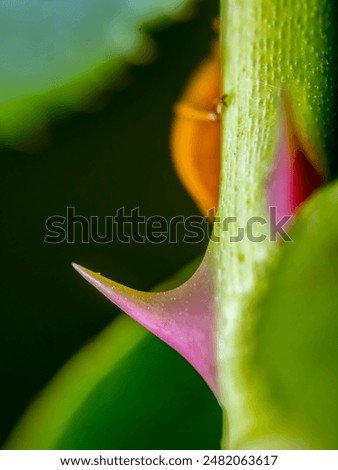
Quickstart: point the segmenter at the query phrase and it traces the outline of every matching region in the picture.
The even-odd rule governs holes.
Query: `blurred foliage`
[[[2,201],[0,216],[2,221],[1,242],[3,253],[1,268],[2,286],[0,328],[0,367],[2,378],[0,393],[0,442],[4,441],[23,412],[65,362],[109,324],[119,311],[106,299],[102,298],[75,273],[70,264],[74,261],[101,271],[109,277],[138,289],[147,290],[205,251],[206,242],[194,245],[183,244],[179,226],[178,244],[123,244],[117,240],[107,245],[83,244],[77,239],[75,244],[51,245],[44,243],[46,218],[54,214],[65,215],[66,206],[74,206],[78,214],[103,216],[114,214],[119,207],[125,206],[126,211],[138,206],[145,216],[159,214],[169,219],[179,214],[187,216],[198,212],[180,184],[172,167],[168,142],[171,128],[172,108],[192,70],[208,54],[213,34],[211,27],[212,18],[217,14],[218,0],[199,3],[197,13],[192,21],[177,23],[154,34],[158,50],[158,59],[146,67],[133,66],[124,80],[125,88],[115,92],[108,90],[98,92],[90,111],[76,112],[51,124],[48,133],[30,134],[21,150],[3,150],[0,161],[0,188]],[[194,375],[194,392],[199,401],[193,405],[209,414],[210,394],[202,380],[190,369],[185,373]],[[167,364],[172,360],[175,368],[190,368],[186,365],[176,365],[182,359],[164,345],[159,346],[156,339],[148,339],[156,345],[141,347],[156,350],[156,357]],[[171,427],[166,421],[171,419],[167,410],[156,424],[158,433]],[[179,402],[180,386],[176,379],[167,391]],[[188,426],[192,408],[187,407],[187,416],[181,408],[181,426]],[[94,446],[100,446],[98,433]],[[144,433],[148,425],[144,422]]]
[[[171,21],[188,15],[195,0],[139,0],[135,1],[115,0],[102,0],[98,3],[94,0],[30,0],[0,1],[0,54],[2,58],[0,85],[0,140],[12,142],[31,131],[37,126],[41,127],[49,117],[63,115],[68,108],[89,106],[101,87],[111,88],[119,80],[127,64],[147,62],[153,56],[154,48],[146,32],[149,27],[160,26]]]
[[[278,412],[279,422],[274,418],[273,428],[289,436],[298,448],[337,449],[338,443],[338,257],[338,183],[334,183],[317,193],[304,207],[290,234],[293,242],[284,246],[277,268],[271,276],[269,290],[261,306],[262,314],[256,328],[253,373],[261,378],[268,388],[267,402]]]
[[[6,447],[20,449],[182,449],[220,448],[221,412],[211,392],[203,381],[186,361],[162,342],[126,316],[121,316],[64,367],[25,415]],[[180,284],[192,274],[200,263],[200,258],[181,271],[171,280],[159,286],[157,290],[167,290]]]

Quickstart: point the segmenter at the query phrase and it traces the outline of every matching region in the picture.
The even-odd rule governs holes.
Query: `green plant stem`
[[[296,446],[291,435],[280,436],[277,431],[274,436],[273,411],[264,400],[264,384],[248,367],[253,341],[252,328],[259,312],[255,311],[255,299],[259,297],[267,286],[269,266],[277,259],[279,249],[275,242],[254,243],[245,237],[240,242],[229,242],[229,235],[236,233],[238,227],[245,227],[249,217],[267,217],[267,202],[265,196],[265,185],[274,160],[280,117],[282,89],[288,94],[296,124],[297,135],[309,157],[317,167],[324,168],[327,137],[332,112],[333,92],[332,55],[333,57],[331,1],[321,0],[221,0],[221,38],[223,90],[227,97],[227,106],[224,110],[222,124],[221,193],[218,214],[221,220],[227,217],[237,217],[236,223],[229,224],[229,231],[225,232],[216,224],[215,233],[220,235],[221,241],[215,248],[218,259],[217,283],[218,315],[218,362],[221,397],[226,410],[224,447],[235,448],[255,446],[277,447],[287,440]]]

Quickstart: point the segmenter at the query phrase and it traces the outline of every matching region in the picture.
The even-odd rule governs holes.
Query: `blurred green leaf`
[[[26,413],[7,443],[6,448],[13,449],[191,449],[219,448],[221,429],[221,411],[212,393],[198,374],[183,358],[127,316],[121,316],[89,344],[61,370]],[[198,262],[193,262],[170,281],[160,286],[160,290],[171,288],[186,280],[196,268]]]
[[[104,86],[111,87],[128,63],[145,62],[150,58],[152,46],[143,29],[154,24],[161,24],[186,14],[195,0],[138,0],[133,2],[122,0],[102,0],[98,3],[93,0],[47,0],[18,0],[0,2],[0,54],[2,58],[0,85],[0,140],[10,141],[37,126],[41,126],[52,115],[63,113],[68,108],[85,104]]]
[[[271,419],[270,433],[287,437],[289,443],[296,448],[337,449],[338,443],[338,248],[338,183],[334,183],[316,194],[302,210],[297,221],[290,234],[294,242],[284,246],[277,269],[272,273],[269,290],[262,304],[262,315],[257,325],[255,335],[254,376],[262,378],[267,387],[266,407],[263,412],[273,409],[276,413]]]

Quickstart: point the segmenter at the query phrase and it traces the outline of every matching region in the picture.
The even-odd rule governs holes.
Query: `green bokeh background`
[[[76,243],[53,245],[44,243],[46,217],[65,214],[66,206],[74,206],[78,214],[103,216],[112,214],[123,205],[127,211],[137,206],[145,216],[157,214],[170,218],[176,215],[198,214],[197,209],[184,191],[174,172],[170,159],[169,140],[173,106],[194,66],[208,53],[212,36],[211,22],[217,11],[217,1],[203,1],[198,3],[195,16],[191,21],[176,23],[153,34],[158,48],[158,58],[150,65],[131,68],[119,92],[100,92],[90,111],[71,115],[51,124],[48,133],[35,135],[18,150],[2,148],[0,163],[1,212],[2,280],[0,339],[1,382],[0,395],[0,442],[4,441],[25,409],[66,361],[106,326],[119,312],[114,306],[85,283],[70,266],[71,261],[75,261],[120,282],[139,289],[148,290],[204,251],[207,241],[196,245],[176,244],[123,244],[117,241],[106,245]],[[203,419],[196,423],[196,434],[180,433],[172,441],[171,446],[185,448],[217,448],[220,436],[220,410],[210,391],[193,370],[174,352],[156,340],[150,345],[144,344],[146,361],[138,365],[140,388],[132,392],[144,397],[144,410],[149,409],[151,403],[161,398],[150,388],[157,383],[141,378],[157,366],[152,357],[164,358],[167,369],[186,368],[197,394],[192,398],[176,379],[167,390],[175,401],[172,405],[182,417],[182,430],[186,429],[184,423],[191,420],[192,405],[200,410],[207,410]],[[172,413],[158,404],[156,410],[157,421],[148,422],[144,412],[144,421],[136,424],[145,434],[135,436],[135,428],[125,420],[120,409],[119,425],[125,424],[118,439],[111,430],[112,423],[105,416],[108,432],[85,437],[87,448],[121,448],[136,447],[135,442],[140,444],[139,448],[163,448],[169,434],[175,435]],[[78,447],[73,434],[59,445],[69,448]],[[125,367],[120,372],[121,384],[129,368]],[[127,395],[123,406],[128,407]]]

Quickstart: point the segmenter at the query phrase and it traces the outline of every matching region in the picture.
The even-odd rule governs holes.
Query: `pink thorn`
[[[199,268],[189,280],[177,288],[163,292],[153,293],[138,291],[119,284],[76,264],[72,266],[90,283],[115,304],[131,317],[168,344],[179,353],[199,372],[216,396],[217,392],[215,352],[215,325],[213,285],[211,271],[211,260],[207,254]]]
[[[295,214],[300,205],[319,187],[324,183],[325,179],[323,175],[314,167],[303,151],[294,131],[293,125],[289,110],[285,107],[281,121],[280,134],[275,162],[275,166],[268,180],[267,186],[268,202],[270,207],[276,207],[278,216],[282,217]]]

